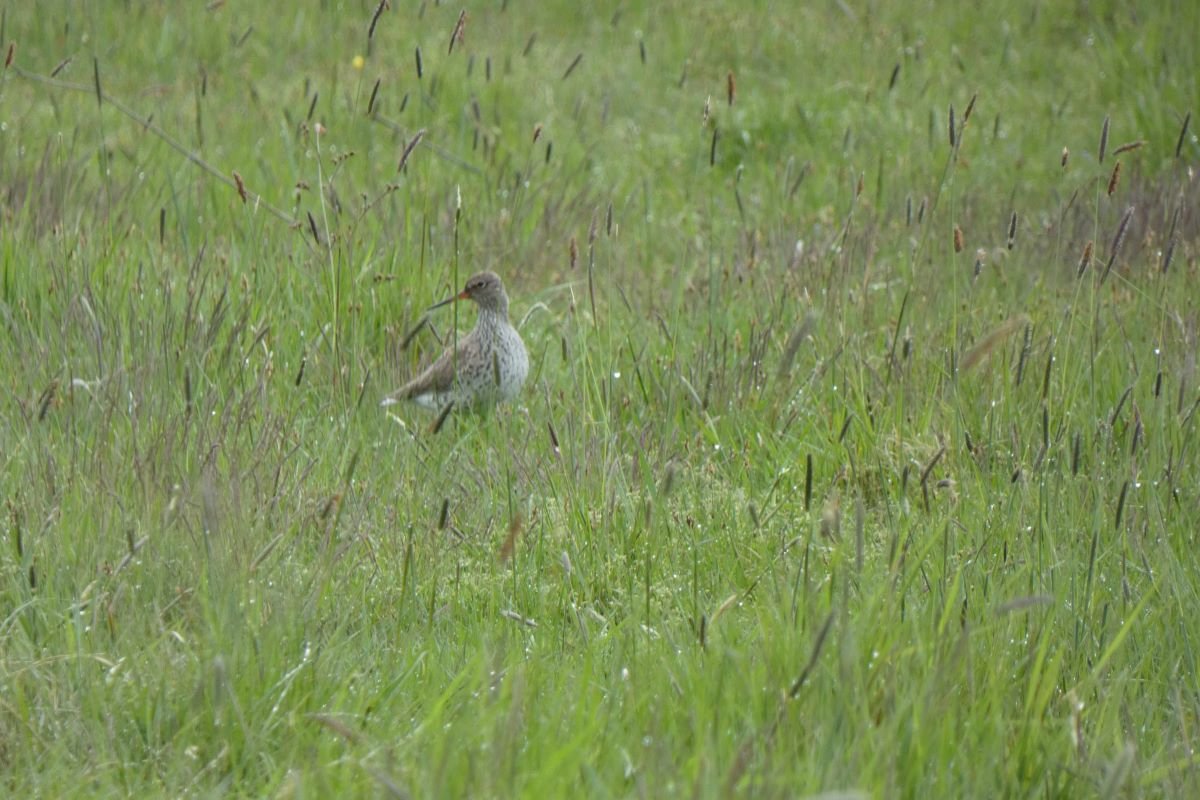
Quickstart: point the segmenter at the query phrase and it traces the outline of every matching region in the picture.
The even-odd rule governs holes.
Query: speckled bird
[[[469,407],[480,411],[499,402],[513,399],[519,392],[528,374],[529,364],[527,350],[518,332],[511,324],[508,317],[509,300],[500,277],[493,272],[485,271],[470,277],[461,292],[431,307],[430,311],[460,300],[473,300],[480,310],[474,330],[458,340],[456,347],[448,349],[422,373],[384,399],[384,406],[407,400],[427,408],[444,409],[449,402],[458,408]]]

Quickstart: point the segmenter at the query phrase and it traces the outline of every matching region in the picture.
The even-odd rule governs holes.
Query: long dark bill
[[[463,292],[448,298],[429,307],[427,310],[431,311],[468,297],[468,293],[464,290]]]

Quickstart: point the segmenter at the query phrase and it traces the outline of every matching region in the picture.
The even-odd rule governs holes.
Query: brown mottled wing
[[[399,399],[408,400],[426,393],[442,393],[450,390],[453,383],[455,364],[462,359],[464,346],[468,344],[467,339],[460,339],[455,351],[447,350],[420,374],[395,392],[393,396]]]

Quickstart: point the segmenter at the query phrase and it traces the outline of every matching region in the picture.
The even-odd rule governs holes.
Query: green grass
[[[462,41],[447,50],[462,5],[392,3],[367,39],[376,4],[3,3],[0,48],[15,55],[0,84],[0,519],[0,794],[23,796],[541,796],[1186,797],[1198,793],[1200,520],[1196,127],[1200,82],[1195,3],[1000,4],[955,10],[930,3],[707,3],[490,3],[470,6]],[[439,312],[406,350],[400,346],[427,306],[483,267],[503,274],[533,362],[521,402],[486,416],[454,417],[435,435],[430,414],[378,404],[472,315]]]

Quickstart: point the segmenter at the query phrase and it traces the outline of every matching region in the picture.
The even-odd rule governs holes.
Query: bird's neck
[[[499,309],[481,308],[479,310],[478,319],[476,325],[477,328],[501,328],[508,324],[507,308]]]

